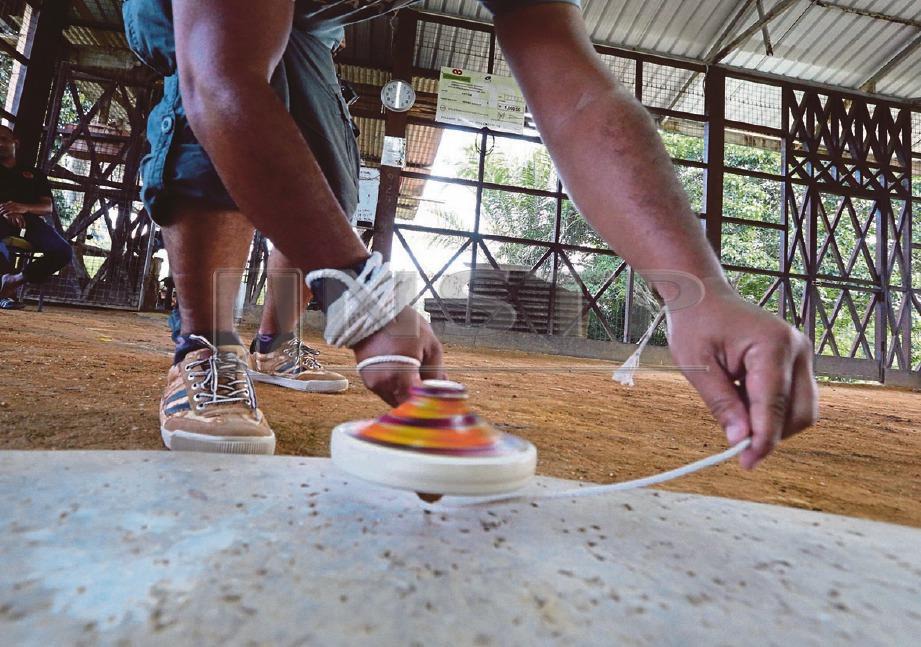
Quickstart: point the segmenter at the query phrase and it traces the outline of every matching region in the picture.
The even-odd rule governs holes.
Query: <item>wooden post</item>
[[[5,52],[13,59],[4,108],[6,112],[13,115],[17,113],[21,99],[23,86],[28,68],[28,57],[32,50],[38,10],[30,4],[25,4],[20,32],[15,46]]]
[[[790,200],[795,194],[793,187],[792,178],[790,150],[794,138],[790,133],[790,112],[795,99],[793,94],[784,90],[782,94],[781,108],[781,129],[783,133],[781,140],[781,173],[783,177],[781,192],[781,223],[784,228],[780,233],[780,269],[783,275],[780,279],[781,283],[778,289],[779,301],[778,315],[787,321],[789,312],[788,302],[792,299],[793,292],[790,277],[792,256],[788,248],[791,239],[790,232]],[[794,307],[793,325],[799,327]],[[795,234],[792,239],[795,240]]]
[[[31,49],[26,54],[30,60],[22,82],[15,125],[15,132],[20,141],[18,153],[19,163],[30,166],[35,165],[42,136],[44,120],[57,65],[61,57],[64,40],[63,34],[72,0],[60,0],[53,2],[44,2],[38,11],[30,5],[24,15],[23,31],[28,31],[31,41]]]
[[[391,256],[395,218],[399,195],[402,169],[390,166],[382,165],[380,169],[380,182],[373,237],[372,249],[381,253],[385,260],[389,260]],[[393,51],[393,78],[411,82],[418,17],[415,11],[402,11],[397,15]],[[387,111],[385,122],[385,136],[405,138],[408,113]]]
[[[706,235],[717,256],[721,258],[721,229],[722,225],[725,158],[725,72],[719,68],[712,68],[706,73],[705,90],[705,98],[706,112],[708,119],[705,131],[705,153],[707,164],[704,192],[704,201],[706,213]]]
[[[891,202],[886,206],[877,202],[874,211],[874,216],[876,223],[876,268],[879,278],[881,291],[877,296],[877,300],[875,312],[875,351],[878,359],[879,381],[884,384],[888,366],[888,341],[890,333],[887,314],[892,304],[890,290],[890,277],[888,272],[890,239],[888,222],[891,209]]]
[[[636,286],[635,272],[633,268],[629,266],[628,270],[626,291],[624,307],[622,342],[626,344],[632,343],[632,335],[631,335]],[[641,59],[635,61],[635,97],[642,105],[644,96],[644,65]]]

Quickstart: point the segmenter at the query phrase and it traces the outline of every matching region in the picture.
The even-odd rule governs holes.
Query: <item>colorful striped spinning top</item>
[[[515,436],[497,431],[469,408],[467,389],[457,382],[429,380],[413,388],[407,401],[376,420],[346,423],[334,429],[331,444],[332,461],[342,469],[366,480],[398,488],[436,494],[481,495],[507,492],[522,486],[534,473],[536,465],[536,449],[528,442]]]

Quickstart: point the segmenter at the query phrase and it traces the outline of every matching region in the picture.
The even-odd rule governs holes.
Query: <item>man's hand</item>
[[[0,203],[0,217],[4,218],[19,229],[25,228],[25,219],[24,217],[27,212],[24,205],[18,202],[10,201]]]
[[[730,443],[734,445],[746,437],[752,436],[752,445],[740,457],[741,466],[751,470],[771,452],[780,440],[804,430],[815,423],[818,415],[818,393],[812,370],[813,346],[806,337],[781,320],[728,292],[709,294],[698,305],[671,313],[669,340],[672,355],[722,426]]]
[[[723,278],[719,260],[711,249],[650,116],[629,90],[619,83],[597,56],[577,6],[562,3],[512,4],[512,9],[495,14],[496,35],[571,199],[600,235],[634,268],[654,283],[656,274]],[[706,296],[696,307],[672,311],[671,347],[673,355],[724,427],[732,444],[750,435],[754,445],[741,456],[742,465],[750,469],[765,457],[783,435],[791,435],[812,424],[817,416],[816,391],[811,369],[812,347],[803,337],[775,317],[745,303],[725,285]],[[689,370],[697,365],[708,369],[705,373]]]
[[[402,355],[418,359],[423,364],[419,371],[405,364],[385,363],[369,366],[360,373],[365,385],[393,407],[407,399],[410,387],[420,383],[421,379],[445,379],[442,364],[442,348],[427,322],[412,308],[406,307],[394,320],[380,331],[362,341],[353,348],[357,362],[376,356],[389,355]]]

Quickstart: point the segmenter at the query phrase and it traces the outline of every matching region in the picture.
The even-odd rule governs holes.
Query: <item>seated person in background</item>
[[[53,206],[51,190],[46,176],[36,169],[23,167],[16,162],[16,149],[18,141],[12,130],[5,126],[0,126],[0,309],[12,309],[19,306],[13,298],[19,287],[25,283],[41,283],[68,264],[72,257],[72,250],[69,244],[43,217],[52,214]],[[14,272],[11,251],[2,240],[10,236],[20,236],[29,242],[42,256],[34,260],[20,272]]]
[[[162,281],[162,286],[160,292],[160,299],[162,302],[162,308],[169,312],[168,323],[171,333],[171,340],[175,343],[179,343],[179,337],[181,333],[181,320],[179,312],[178,301],[176,294],[174,281],[172,276],[167,276]]]

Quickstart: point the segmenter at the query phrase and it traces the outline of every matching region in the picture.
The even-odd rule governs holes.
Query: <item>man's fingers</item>
[[[371,366],[361,371],[362,379],[368,388],[391,406],[397,406],[408,398],[412,386],[420,382],[419,374],[414,368],[403,364],[382,363]]]
[[[794,361],[791,394],[791,401],[787,419],[783,434],[785,438],[800,432],[815,424],[818,417],[818,390],[812,367],[812,348],[809,342],[804,341],[803,348]]]
[[[443,367],[443,350],[440,342],[433,338],[425,350],[420,371],[420,375],[423,380],[431,379],[442,380],[447,378]]]
[[[748,413],[744,402],[739,391],[726,371],[714,361],[711,361],[706,372],[687,372],[686,376],[699,393],[711,412],[725,432],[730,445],[734,445],[751,434]]]
[[[745,359],[745,389],[748,401],[752,433],[752,446],[741,455],[742,466],[747,469],[752,469],[771,452],[781,438],[787,421],[791,398],[793,359],[793,353],[788,342],[761,346],[750,350]]]

